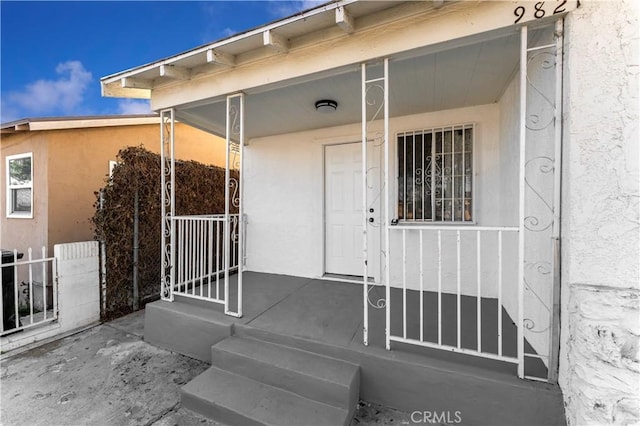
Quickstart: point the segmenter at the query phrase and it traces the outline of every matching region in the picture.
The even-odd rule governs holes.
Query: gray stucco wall
[[[566,18],[563,182],[561,339],[559,381],[564,394],[568,424],[572,425],[595,424],[637,424],[640,420],[640,368],[638,343],[640,334],[640,259],[638,124],[638,75],[639,6],[636,0],[601,1],[589,0]]]

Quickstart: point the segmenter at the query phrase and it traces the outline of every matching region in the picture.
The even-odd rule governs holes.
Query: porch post
[[[388,99],[389,93],[388,77],[389,73],[389,59],[385,57],[384,66],[384,73],[385,77],[384,84],[385,103],[384,114],[384,137],[385,141],[384,146],[384,214],[383,221],[384,219],[385,257],[385,301],[385,348],[390,351],[390,304],[391,300],[390,289],[390,242],[389,240],[390,232],[389,228],[391,220],[390,207],[390,195],[389,162],[390,150],[389,105]]]
[[[175,141],[174,135],[175,112],[173,108],[160,111],[161,141],[161,213],[162,217],[161,222],[162,231],[161,244],[161,299],[169,301],[173,301],[174,297],[173,292],[175,281],[175,272],[173,267],[175,259],[174,249],[175,245],[175,234],[173,217],[175,216]]]
[[[526,116],[527,94],[527,69],[528,39],[527,26],[521,26],[521,33],[520,64],[520,104],[519,171],[519,207],[518,260],[518,306],[517,329],[517,342],[518,374],[519,378],[524,378],[524,334],[523,330],[524,316],[524,244],[525,222],[525,179],[526,143]]]
[[[225,197],[224,246],[224,272],[225,314],[237,317],[242,317],[242,274],[244,254],[243,239],[244,228],[243,224],[242,187],[242,171],[244,140],[244,93],[226,96],[226,122]],[[236,310],[232,311],[230,307],[229,274],[231,269],[232,247],[235,242],[238,246],[237,263],[238,280],[237,285],[238,293]],[[236,166],[239,172],[239,179],[231,178],[230,170]],[[232,205],[238,208],[237,220],[232,219],[230,212]],[[235,157],[236,153],[240,157],[238,162]],[[232,150],[235,154],[232,160]],[[233,186],[234,192],[230,193]]]
[[[368,231],[369,221],[374,221],[369,211],[370,204],[367,199],[367,181],[369,169],[368,160],[368,124],[380,119],[379,113],[383,111],[383,132],[376,135],[382,139],[381,145],[383,148],[385,157],[384,164],[384,189],[385,193],[383,211],[380,217],[380,223],[384,225],[386,250],[388,254],[388,225],[389,219],[388,205],[389,197],[388,189],[389,181],[388,176],[389,124],[388,89],[389,59],[385,58],[383,62],[383,71],[381,77],[373,78],[368,78],[366,62],[361,65],[361,125],[362,137],[361,146],[362,163],[363,247],[363,344],[368,346],[369,318],[368,312],[370,303],[369,296],[368,266],[369,262]],[[388,286],[388,255],[385,258],[386,283],[387,281],[385,304],[374,306],[378,308],[384,308],[386,317],[385,334],[385,347],[390,350],[389,328],[390,316],[388,305],[390,290]],[[373,113],[369,118],[368,111],[368,106],[373,106]],[[379,104],[374,92],[382,93]]]
[[[361,103],[362,115],[361,119],[362,137],[361,145],[362,157],[362,186],[363,226],[363,311],[364,315],[363,322],[363,344],[368,347],[368,293],[367,248],[367,212],[366,181],[367,159],[367,115],[366,92],[367,85],[366,72],[367,65],[364,62],[361,66]]]
[[[562,101],[563,91],[562,87],[563,65],[563,17],[556,21],[555,30],[556,44],[555,59],[556,63],[555,74],[555,114],[554,119],[555,123],[554,146],[554,214],[552,232],[553,255],[552,259],[553,265],[552,270],[554,275],[553,284],[551,325],[548,376],[548,382],[557,383],[558,377],[560,318],[560,292],[561,276],[560,265],[561,261],[560,256],[561,250],[560,241],[561,184],[562,144]]]

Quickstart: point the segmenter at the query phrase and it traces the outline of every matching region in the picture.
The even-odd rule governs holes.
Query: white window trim
[[[434,125],[417,129],[396,131],[394,137],[395,153],[396,175],[395,195],[393,199],[393,204],[395,211],[394,215],[398,224],[406,225],[427,226],[473,226],[478,224],[478,216],[477,207],[478,203],[477,194],[478,179],[477,164],[477,154],[478,123],[474,121],[466,121],[461,123],[441,125]],[[457,127],[471,127],[473,134],[471,143],[472,155],[472,171],[471,175],[472,183],[472,189],[471,194],[472,206],[471,210],[472,216],[472,221],[464,221],[446,220],[448,221],[401,219],[398,218],[399,214],[397,204],[400,195],[398,179],[400,171],[399,157],[397,152],[398,148],[398,140],[399,136],[415,132],[424,132],[425,130],[448,129],[452,129]]]
[[[34,201],[33,175],[34,165],[32,152],[6,156],[6,218],[29,219],[33,219],[34,215],[34,206],[33,199]],[[31,158],[31,177],[30,184],[26,185],[11,185],[10,180],[10,169],[9,165],[10,161],[20,159],[23,158]],[[13,189],[23,189],[26,188],[30,189],[31,199],[31,209],[29,213],[21,212],[12,212],[12,201],[11,197]]]

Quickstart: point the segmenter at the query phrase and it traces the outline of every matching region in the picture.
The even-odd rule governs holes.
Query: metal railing
[[[172,292],[177,295],[224,304],[226,299],[225,288],[225,215],[203,215],[199,216],[177,216],[173,217],[175,233],[175,264],[172,270]],[[231,214],[229,218],[229,259],[229,272],[237,271],[239,264],[238,214]]]
[[[388,286],[387,294],[394,303],[387,304],[396,326],[387,325],[388,340],[463,353],[518,364],[516,342],[520,340],[522,331],[516,322],[508,322],[505,316],[511,314],[511,318],[517,319],[517,299],[518,295],[517,272],[517,227],[445,226],[431,226],[400,225],[390,227],[390,237],[400,239],[402,259],[395,286]],[[503,324],[509,325],[509,349],[505,350],[505,332]],[[506,245],[506,236],[510,237]]]
[[[18,250],[13,250],[12,255],[13,261],[0,264],[0,280],[2,287],[0,294],[0,331],[2,336],[57,320],[58,316],[58,297],[56,261],[54,257],[47,257],[47,249],[42,246],[41,259],[34,259],[32,248],[27,249],[27,260],[19,260]],[[42,289],[36,289],[39,285]]]

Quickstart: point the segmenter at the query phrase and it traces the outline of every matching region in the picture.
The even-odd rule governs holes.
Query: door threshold
[[[337,281],[344,282],[357,283],[361,284],[363,281],[363,276],[347,275],[326,273],[322,276],[318,278],[321,279],[331,281]],[[368,277],[368,283],[375,283],[374,277]]]

